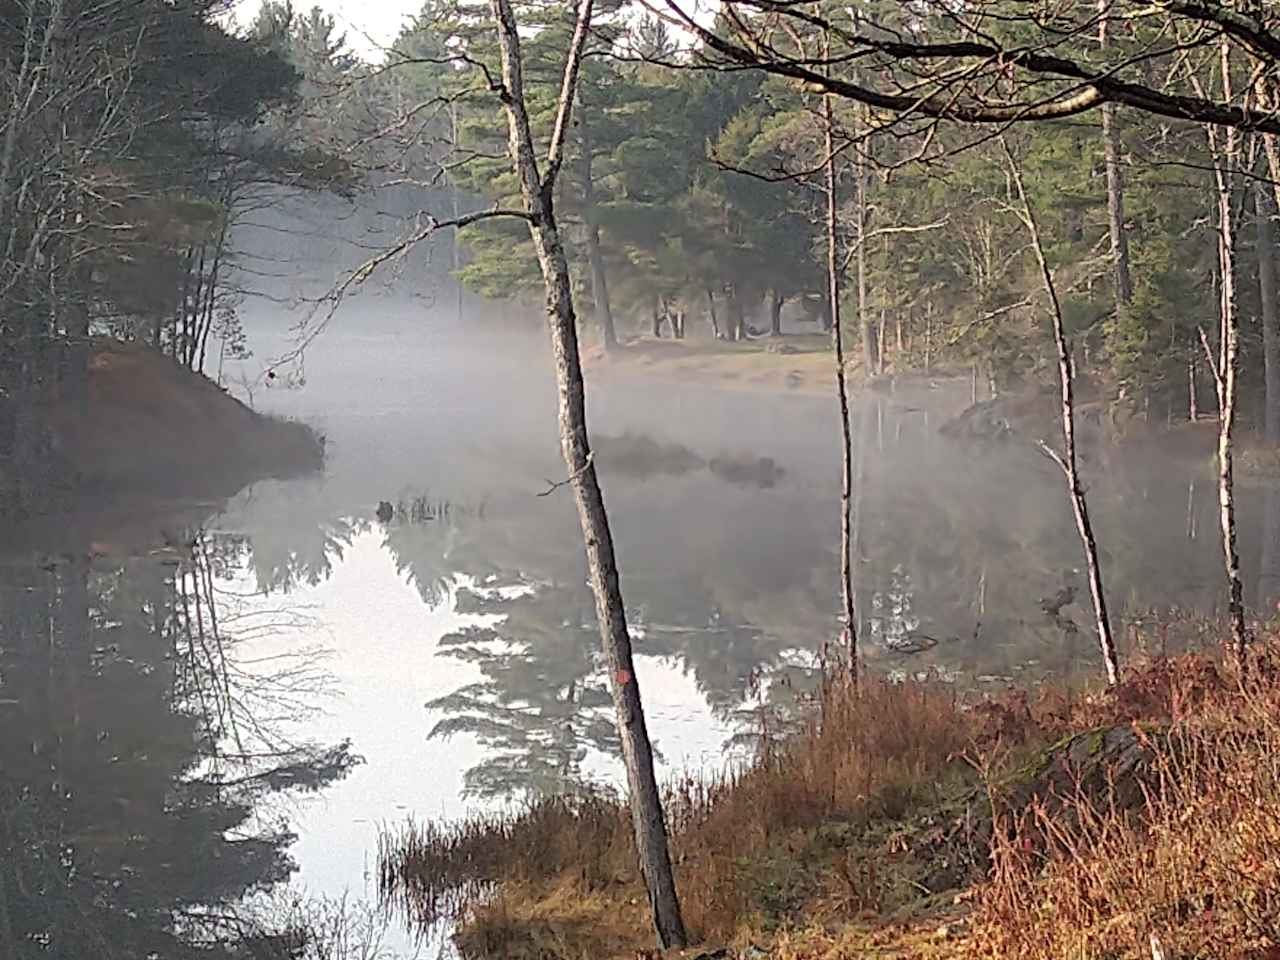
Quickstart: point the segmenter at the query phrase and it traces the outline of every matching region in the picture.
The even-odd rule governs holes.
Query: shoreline
[[[1272,956],[1250,917],[1256,904],[1279,899],[1276,784],[1280,771],[1280,691],[1262,673],[1246,676],[1214,654],[1195,653],[1132,661],[1119,687],[1050,685],[1001,697],[964,700],[933,683],[866,676],[860,692],[834,687],[822,709],[744,770],[716,778],[688,778],[668,786],[666,804],[678,889],[694,946],[665,956],[717,960],[836,960],[847,957],[1063,957],[1087,943],[1090,956],[1142,956],[1153,933],[1183,956],[1225,956],[1261,960]],[[656,957],[642,879],[635,868],[626,803],[609,794],[545,797],[505,816],[412,824],[384,834],[379,866],[381,895],[414,925],[456,921],[454,941],[462,957],[519,960]],[[1270,633],[1256,650],[1257,664],[1274,669],[1280,650]],[[1234,830],[1249,838],[1244,844],[1222,842]],[[1270,866],[1249,874],[1258,856]]]
[[[17,506],[3,512],[7,532],[3,553],[10,555],[25,549],[47,549],[47,543],[115,542],[123,538],[143,548],[204,517],[247,486],[260,481],[301,476],[323,469],[325,439],[305,424],[273,418],[254,411],[212,381],[141,344],[96,339],[90,361],[87,403],[79,409],[60,396],[44,402],[35,415],[48,440],[46,458],[20,483],[27,488]]]

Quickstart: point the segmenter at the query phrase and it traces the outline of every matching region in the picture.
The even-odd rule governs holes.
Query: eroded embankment
[[[55,452],[84,488],[143,490],[179,496],[229,496],[254,479],[289,476],[316,469],[323,463],[323,440],[303,424],[276,420],[256,413],[204,377],[141,345],[98,340],[90,363],[87,404],[83,410],[61,397],[45,413]]]
[[[323,467],[325,440],[304,424],[274,419],[255,412],[204,377],[143,345],[101,339],[94,342],[84,403],[64,392],[46,399],[35,416],[45,454],[4,487],[21,491],[5,511],[5,546],[15,548],[28,541],[45,545],[60,528],[75,528],[78,538],[106,535],[103,530],[146,528],[154,537],[160,517],[188,517],[203,512],[257,480],[295,476]]]

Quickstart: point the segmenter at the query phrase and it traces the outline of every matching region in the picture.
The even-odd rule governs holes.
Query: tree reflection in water
[[[158,560],[91,558],[88,547],[65,556],[0,564],[0,956],[17,958],[168,958],[277,956],[304,943],[288,916],[268,922],[244,909],[245,898],[280,885],[295,868],[286,851],[294,838],[283,818],[269,815],[270,802],[289,793],[315,791],[344,776],[358,762],[347,744],[291,743],[273,732],[272,716],[310,700],[322,678],[310,653],[301,660],[251,667],[238,660],[236,645],[260,628],[226,603],[217,581],[241,546],[196,535],[177,553]]]

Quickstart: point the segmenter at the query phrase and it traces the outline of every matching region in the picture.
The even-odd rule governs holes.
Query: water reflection
[[[567,489],[547,491],[549,478],[564,476],[547,409],[530,386],[498,398],[447,375],[475,368],[462,360],[389,369],[388,395],[317,400],[333,446],[327,476],[256,485],[202,525],[150,519],[122,542],[100,522],[91,537],[69,523],[30,541],[55,556],[9,558],[0,576],[0,956],[179,956],[238,933],[212,924],[289,875],[296,857],[313,887],[335,895],[359,886],[379,821],[444,816],[592,781],[618,782],[620,768],[574,505]],[[838,457],[826,398],[760,397],[680,386],[612,385],[598,393],[593,435],[612,519],[646,702],[668,776],[684,764],[720,764],[732,749],[760,749],[781,737],[811,699],[815,653],[836,635]],[[937,427],[968,400],[925,385],[867,398],[858,412],[856,579],[862,652],[877,670],[935,672],[960,682],[1096,668],[1080,558],[1061,478],[1030,443],[977,426],[943,437]],[[1213,616],[1221,598],[1214,481],[1210,462],[1161,447],[1091,451],[1084,465],[1114,610],[1125,621],[1178,607]],[[1240,492],[1242,563],[1257,572],[1256,606],[1265,611],[1280,591],[1280,509],[1274,488],[1246,487]],[[456,399],[443,416],[422,417],[441,397],[417,395],[421,383]],[[323,804],[297,806],[281,802],[307,787],[323,788]],[[369,766],[346,777],[353,750],[369,756]],[[338,356],[332,381],[356,385]],[[314,365],[311,382],[325,390],[324,364]]]
[[[238,957],[277,941],[284,932],[240,910],[247,895],[279,885],[295,868],[287,850],[295,838],[284,821],[263,815],[284,794],[318,790],[348,774],[356,761],[348,745],[296,742],[272,736],[269,707],[309,694],[316,675],[296,662],[250,669],[238,659],[236,647],[254,628],[224,609],[216,583],[243,545],[193,536],[183,551],[167,550],[158,558],[91,557],[89,545],[61,556],[5,561],[0,573],[0,956],[79,958],[197,957],[220,944]]]
[[[546,482],[532,479],[520,494],[478,484],[468,471],[464,483],[415,489],[411,484],[338,517],[306,516],[303,497],[282,512],[271,508],[270,532],[254,534],[250,561],[262,589],[297,589],[325,581],[356,535],[371,534],[425,606],[468,621],[435,639],[433,658],[466,667],[468,680],[428,699],[422,729],[437,738],[465,737],[478,747],[464,774],[465,795],[485,801],[559,791],[609,769],[616,750],[576,519],[567,491],[540,498]],[[1095,669],[1085,586],[1061,480],[1034,447],[1009,438],[975,447],[973,437],[942,438],[924,425],[928,399],[870,397],[860,412],[856,572],[863,655],[883,669],[933,672],[962,681]],[[637,653],[685,674],[733,743],[755,743],[792,717],[812,686],[815,652],[837,632],[831,501],[804,461],[795,466],[755,453],[728,455],[636,430],[601,435],[596,444],[615,523]],[[1203,465],[1145,452],[1140,456],[1092,453],[1088,466],[1109,586],[1121,617],[1132,619],[1177,605],[1212,613],[1218,599],[1212,482],[1194,483]],[[1260,523],[1246,529],[1243,550],[1261,550]],[[1260,497],[1242,496],[1245,518],[1262,514]]]
[[[482,678],[427,703],[427,709],[438,718],[429,735],[445,738],[464,733],[474,735],[484,748],[485,758],[464,773],[467,794],[488,799],[557,794],[577,788],[587,779],[583,765],[590,750],[619,760],[621,747],[614,724],[612,706],[593,624],[574,608],[574,598],[555,584],[531,589],[474,586],[457,591],[458,609],[497,621],[494,626],[473,626],[446,636],[440,642],[441,654],[477,666]]]

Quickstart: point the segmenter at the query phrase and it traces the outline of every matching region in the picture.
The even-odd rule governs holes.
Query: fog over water
[[[100,544],[88,569],[51,530],[48,547],[4,564],[9,675],[41,671],[39,619],[86,632],[99,660],[81,683],[98,699],[75,715],[125,710],[138,721],[107,741],[119,756],[121,738],[138,757],[159,749],[176,720],[160,687],[147,695],[132,688],[171,671],[230,753],[348,745],[362,763],[315,792],[255,807],[253,823],[271,825],[298,866],[291,888],[314,896],[372,898],[379,828],[496,807],[586,783],[618,785],[621,768],[576,513],[563,477],[548,345],[533,307],[459,302],[445,282],[406,294],[402,271],[346,300],[298,358],[298,323],[320,315],[284,296],[247,297],[241,311],[253,356],[222,361],[223,383],[260,411],[311,424],[327,438],[323,473],[254,484],[231,499],[141,521],[127,549]],[[837,635],[839,457],[836,403],[820,391],[742,389],[596,365],[588,370],[588,417],[614,531],[644,700],[665,778],[712,773],[747,755],[763,712],[788,716],[812,685],[816,650]],[[1060,476],[1026,438],[940,429],[970,405],[968,379],[916,377],[863,394],[856,407],[856,576],[862,649],[872,670],[933,674],[955,684],[994,690],[1050,672],[1097,671],[1082,565]],[[1172,449],[1091,450],[1084,461],[1113,602],[1126,623],[1172,606],[1214,615],[1221,601],[1213,479],[1206,464]],[[0,738],[8,757],[30,756],[30,744],[65,743],[67,718],[17,700],[0,706],[23,714]],[[141,875],[163,888],[168,848],[120,862],[101,848],[103,876]],[[1247,487],[1241,496],[1245,569],[1260,570],[1261,499]],[[322,262],[257,284],[310,297],[324,290]],[[122,793],[144,791],[146,768],[126,773]],[[408,936],[393,929],[386,943],[408,953]],[[146,722],[146,695],[167,720]],[[444,248],[422,261],[438,272]],[[1193,641],[1191,628],[1159,642]],[[259,263],[272,258],[259,236]]]
[[[562,473],[547,345],[535,323],[462,322],[430,301],[353,299],[306,355],[304,386],[257,390],[259,408],[316,424],[329,440],[325,477],[256,485],[215,521],[220,530],[242,533],[280,569],[299,568],[287,597],[310,611],[339,695],[308,727],[325,739],[349,735],[367,763],[301,813],[301,882],[332,892],[353,884],[372,860],[377,823],[458,813],[573,780],[619,781],[576,516],[566,489],[541,496]],[[666,774],[722,768],[731,736],[752,730],[752,710],[762,697],[786,702],[782,677],[801,689],[817,645],[836,630],[834,522],[839,478],[833,402],[824,396],[766,393],[629,377],[612,380],[590,373],[588,404],[642,666],[641,683]],[[867,398],[857,419],[863,460],[859,592],[868,659],[876,669],[937,672],[960,683],[997,684],[1051,669],[1095,669],[1085,591],[1059,478],[1037,453],[1016,445],[975,447],[939,437],[937,425],[968,405],[968,384],[937,379]],[[1149,606],[1198,597],[1211,610],[1217,547],[1210,478],[1189,468],[1117,462],[1097,482],[1103,545],[1123,609],[1133,616]],[[386,525],[374,516],[384,499],[398,508]],[[1070,597],[1056,616],[1045,606],[1065,589]],[[427,736],[442,721],[459,731],[450,738]]]

